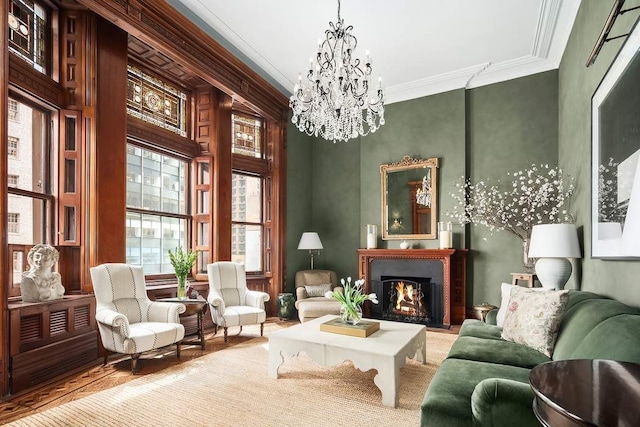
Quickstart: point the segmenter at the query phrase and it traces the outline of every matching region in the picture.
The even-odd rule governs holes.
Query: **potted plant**
[[[192,251],[184,252],[181,247],[177,247],[173,252],[169,249],[168,251],[171,264],[173,267],[178,283],[178,289],[177,294],[178,298],[186,298],[186,280],[187,276],[191,270],[196,259],[197,259],[198,251]]]
[[[348,277],[346,283],[344,278],[340,279],[343,289],[325,292],[325,298],[333,298],[337,300],[341,303],[341,309],[340,314],[343,321],[348,324],[356,325],[362,318],[362,305],[366,300],[370,300],[374,304],[378,303],[377,297],[375,293],[367,294],[363,293],[364,279],[356,280],[352,285],[351,277]]]

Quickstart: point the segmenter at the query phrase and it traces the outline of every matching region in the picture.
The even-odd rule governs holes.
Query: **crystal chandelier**
[[[430,182],[425,175],[422,181],[422,188],[419,188],[416,193],[416,203],[427,207],[431,206],[432,195]]]
[[[370,96],[369,91],[372,68],[368,52],[363,66],[359,58],[352,58],[358,41],[351,33],[353,26],[346,27],[340,16],[340,0],[338,0],[338,18],[335,24],[330,22],[330,29],[326,30],[324,40],[319,40],[315,63],[311,58],[307,77],[308,83],[303,84],[301,74],[290,99],[290,106],[293,112],[292,121],[301,132],[335,142],[344,141],[376,131],[384,122],[384,98],[380,76],[376,92]]]

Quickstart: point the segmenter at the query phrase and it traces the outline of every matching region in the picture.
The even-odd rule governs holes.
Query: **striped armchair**
[[[254,324],[260,324],[260,333],[262,337],[266,313],[264,303],[270,300],[269,294],[263,292],[248,290],[244,265],[228,261],[221,261],[207,265],[209,285],[208,303],[212,306],[210,310],[216,333],[218,326],[224,327],[224,341],[228,342],[228,327],[235,326],[240,326],[240,333],[243,325]]]
[[[151,301],[148,297],[142,267],[123,264],[113,263],[100,265],[90,269],[96,301],[96,318],[103,345],[105,349],[104,365],[110,352],[130,354],[132,361],[132,373],[136,373],[137,361],[141,353],[173,344],[177,345],[177,356],[180,357],[180,342],[184,336],[185,330],[179,319],[179,315],[185,311],[185,305]]]

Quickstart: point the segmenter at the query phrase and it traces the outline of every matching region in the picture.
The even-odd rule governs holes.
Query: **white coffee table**
[[[321,331],[319,325],[338,316],[328,315],[269,334],[269,351],[268,372],[270,377],[278,379],[278,370],[284,361],[283,355],[295,356],[303,351],[318,364],[325,366],[333,366],[350,360],[356,368],[364,372],[374,368],[378,371],[373,381],[382,393],[382,403],[386,406],[397,407],[398,401],[399,369],[406,364],[406,358],[414,358],[424,364],[426,363],[426,327],[423,325],[377,320],[380,324],[380,329],[368,337],[362,338]]]

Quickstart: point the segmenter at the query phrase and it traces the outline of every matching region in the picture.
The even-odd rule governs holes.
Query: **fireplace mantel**
[[[452,324],[461,324],[465,318],[466,290],[466,257],[468,250],[463,249],[358,249],[359,261],[359,277],[365,280],[365,291],[369,294],[371,287],[371,264],[376,260],[433,260],[443,262],[443,291],[444,315],[443,320],[444,326],[448,327]]]

